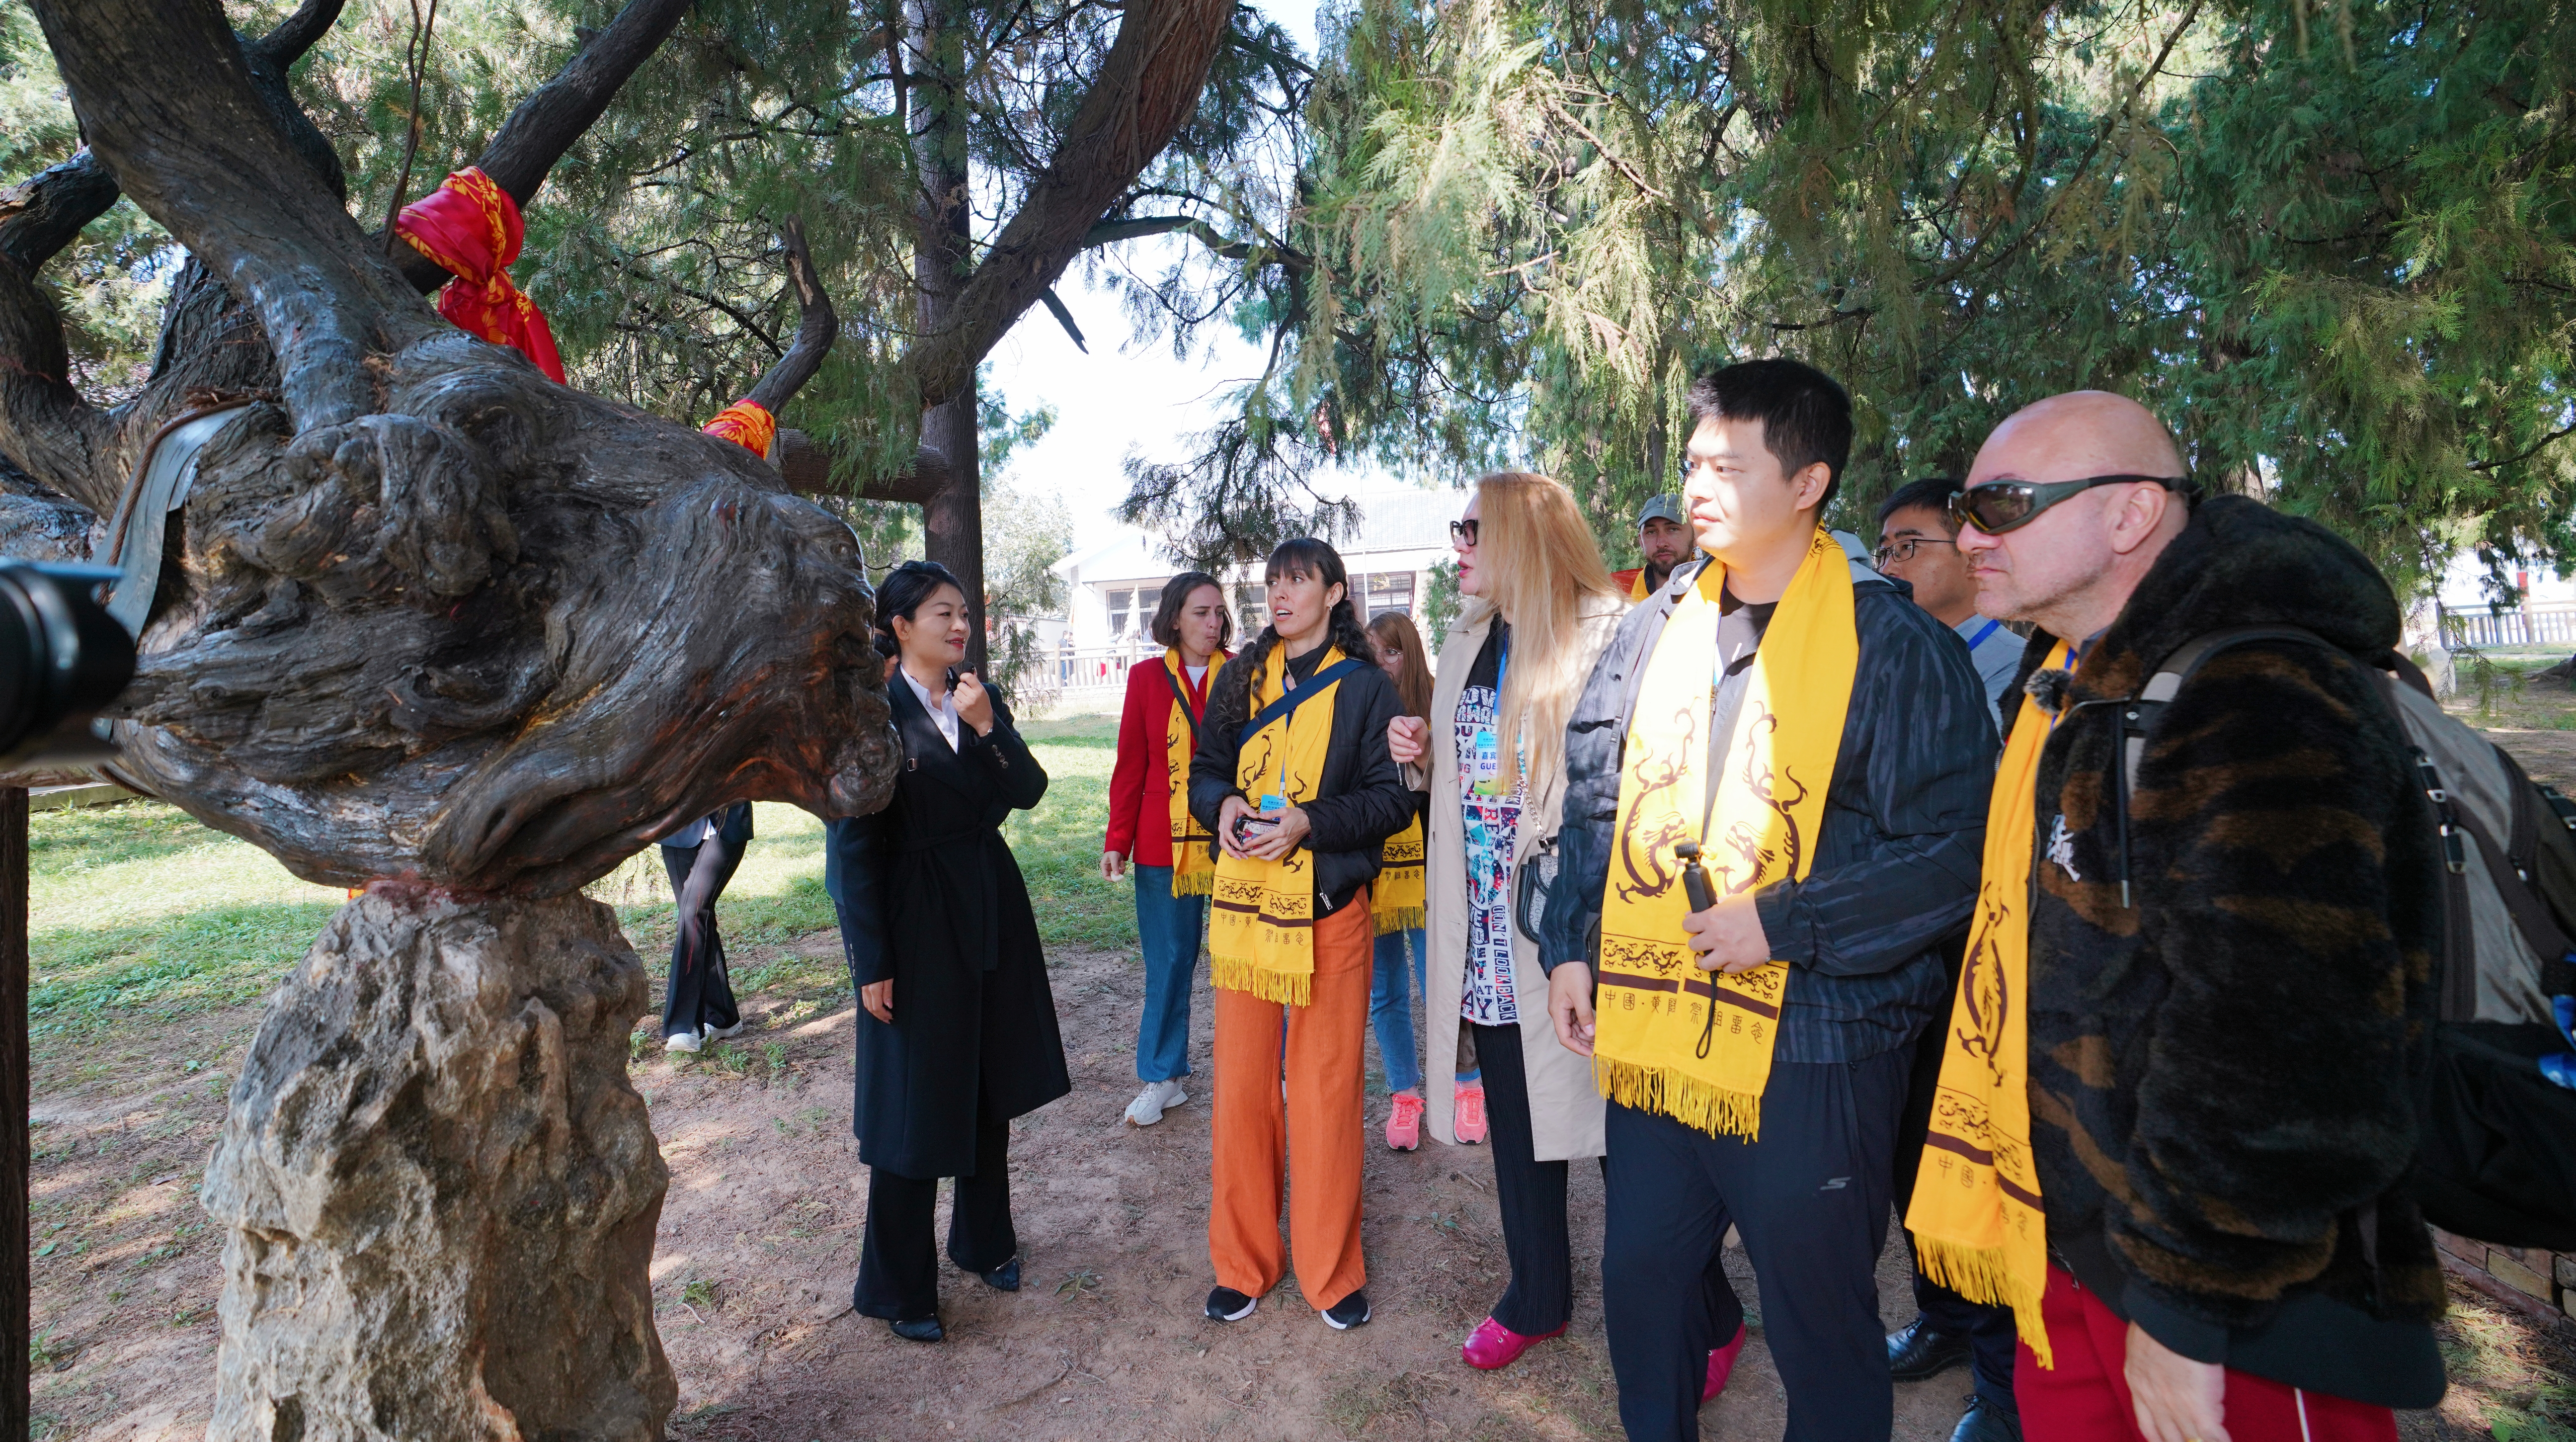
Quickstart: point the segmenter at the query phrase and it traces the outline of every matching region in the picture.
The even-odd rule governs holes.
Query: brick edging
[[[2576,1254],[2493,1246],[2435,1228],[2431,1232],[2445,1270],[2482,1294],[2562,1330],[2576,1331],[2576,1320],[2568,1309],[2576,1304]]]

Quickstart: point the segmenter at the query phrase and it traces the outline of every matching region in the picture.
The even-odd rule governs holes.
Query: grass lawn
[[[141,800],[116,806],[37,812],[30,821],[30,1029],[38,1052],[106,1027],[169,1024],[206,1010],[254,1003],[299,960],[344,898],[341,890],[301,882],[255,846],[204,827],[173,806]],[[1041,934],[1048,944],[1120,949],[1136,942],[1128,884],[1101,881],[1098,860],[1114,746],[1115,717],[1093,716],[1029,722],[1023,729],[1051,783],[1040,807],[1013,816],[1005,832],[1029,884]],[[785,944],[835,924],[822,884],[824,832],[821,821],[794,806],[758,804],[754,840],[718,908],[729,951],[745,962],[735,986],[745,996],[783,984],[801,991],[848,989],[840,959],[800,957]],[[672,935],[671,892],[656,848],[648,848],[587,889],[616,909],[630,939],[658,977]]]

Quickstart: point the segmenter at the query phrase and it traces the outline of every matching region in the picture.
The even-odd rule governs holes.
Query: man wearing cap
[[[1666,493],[1651,497],[1638,516],[1638,545],[1645,564],[1632,575],[1628,598],[1635,603],[1659,589],[1672,570],[1691,554],[1694,547],[1693,533],[1678,495]]]

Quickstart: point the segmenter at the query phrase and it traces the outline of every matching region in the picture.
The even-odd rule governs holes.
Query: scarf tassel
[[[1427,908],[1415,906],[1373,912],[1373,922],[1376,935],[1381,937],[1425,928],[1427,924]]]
[[[1311,1004],[1311,973],[1291,975],[1258,966],[1249,958],[1211,956],[1211,986],[1249,993],[1259,1000],[1303,1007]]]
[[[1760,1095],[1723,1087],[1671,1067],[1654,1067],[1597,1054],[1593,1058],[1596,1084],[1602,1095],[1620,1105],[1675,1118],[1713,1136],[1723,1134],[1759,1141]]]
[[[1215,876],[1212,868],[1204,870],[1190,870],[1175,866],[1170,888],[1175,896],[1205,896],[1212,893]]]
[[[1925,1278],[1973,1301],[2011,1307],[2019,1339],[2032,1350],[2042,1366],[2053,1370],[2053,1355],[2044,1325],[2039,1293],[2017,1283],[2000,1247],[1975,1247],[1914,1232],[1912,1237],[1917,1263]]]

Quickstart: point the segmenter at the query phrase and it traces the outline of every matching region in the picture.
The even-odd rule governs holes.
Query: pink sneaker
[[[1481,1143],[1487,1138],[1487,1126],[1484,1088],[1481,1082],[1457,1087],[1454,1096],[1455,1115],[1454,1130],[1458,1141],[1463,1144]]]
[[[1461,1357],[1468,1366],[1481,1370],[1496,1370],[1510,1364],[1536,1343],[1562,1335],[1567,1328],[1562,1324],[1550,1332],[1535,1336],[1527,1336],[1510,1331],[1490,1316],[1481,1322],[1462,1346]]]
[[[1419,1146],[1420,1122],[1426,1108],[1426,1102],[1419,1096],[1398,1094],[1392,1098],[1392,1108],[1385,1126],[1385,1141],[1389,1148],[1402,1151],[1416,1150]]]
[[[1727,1386],[1733,1368],[1747,1340],[1747,1330],[1741,1324],[1732,1340],[1709,1354],[1704,1390],[1700,1400],[1703,1405],[1719,1396]]]

